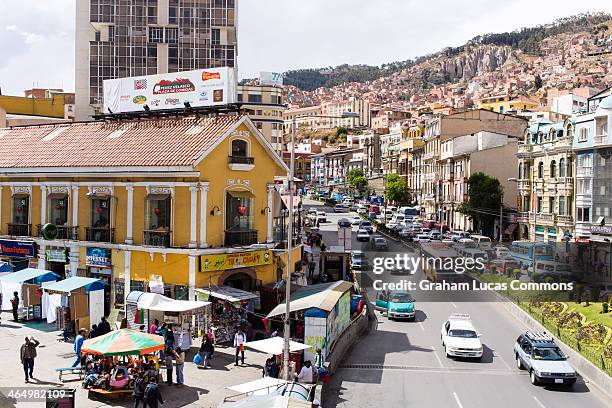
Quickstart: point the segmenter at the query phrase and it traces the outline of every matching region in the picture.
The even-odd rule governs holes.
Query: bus
[[[406,219],[412,219],[418,217],[419,217],[420,213],[418,205],[414,207],[400,207],[398,211],[399,212],[403,214]]]
[[[528,276],[532,276],[534,274],[536,261],[554,261],[554,247],[552,244],[540,242],[522,241],[513,241],[510,250],[510,256],[518,262],[521,267],[521,271],[525,272]]]
[[[454,281],[461,280],[461,274],[457,274],[454,268],[455,260],[461,256],[450,246],[446,243],[438,242],[422,242],[420,245],[422,264],[423,271],[427,279],[433,282],[450,281]]]

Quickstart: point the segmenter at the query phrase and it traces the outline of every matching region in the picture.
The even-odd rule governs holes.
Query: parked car
[[[343,218],[339,220],[338,219],[337,225],[338,223],[338,227],[343,228],[349,228],[351,227],[351,223],[347,218]]]
[[[442,325],[441,332],[441,337],[442,345],[445,349],[447,358],[456,357],[463,357],[481,359],[483,354],[483,347],[480,338],[480,334],[476,332],[473,326],[469,314],[454,313],[450,315],[447,321]]]
[[[370,234],[372,234],[374,231],[372,223],[369,221],[362,221],[359,225],[359,229],[364,229]]]
[[[388,249],[388,243],[386,239],[384,237],[380,236],[373,236],[371,240],[372,248],[375,250],[383,251],[387,251]]]
[[[360,216],[356,215],[354,216],[353,216],[351,221],[351,225],[356,226],[358,226],[361,222],[362,221]]]
[[[543,332],[526,332],[518,337],[514,346],[514,351],[517,367],[529,371],[532,385],[547,384],[559,384],[566,385],[571,387],[576,382],[577,376],[576,372],[572,366],[567,361],[568,358],[556,344],[550,334]]]
[[[377,295],[375,305],[375,309],[383,313],[387,312],[387,318],[390,320],[394,318],[409,319],[414,320],[416,315],[414,298],[407,291],[380,291]]]
[[[357,241],[362,242],[368,242],[370,239],[370,234],[366,229],[360,228],[357,233],[357,238],[356,236]]]

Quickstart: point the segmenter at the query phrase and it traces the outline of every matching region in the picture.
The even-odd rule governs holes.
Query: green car
[[[375,308],[383,313],[387,311],[387,318],[392,319],[394,318],[415,320],[415,305],[414,307],[415,300],[407,291],[382,291],[377,294],[375,305]]]

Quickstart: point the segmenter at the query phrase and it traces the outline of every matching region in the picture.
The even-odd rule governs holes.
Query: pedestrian
[[[184,370],[185,354],[181,347],[177,347],[175,353],[176,363],[175,361],[176,369],[176,384],[179,388],[183,387],[184,381]]]
[[[3,296],[1,290],[0,293],[0,325],[1,323],[1,313],[3,309],[2,310],[2,306]]]
[[[104,316],[103,316],[98,326],[99,335],[103,335],[109,333],[111,330],[110,324],[109,324]]]
[[[169,348],[174,349],[175,343],[175,338],[173,330],[171,324],[168,324],[165,336],[165,347]]]
[[[99,330],[97,325],[95,324],[91,326],[93,327],[92,328],[89,334],[88,338],[91,339],[97,337],[99,334]]]
[[[235,357],[235,366],[238,366],[239,356],[239,352],[241,355],[241,362],[244,366],[244,344],[246,341],[246,337],[244,333],[241,328],[238,328],[238,330],[235,335],[234,337]]]
[[[144,408],[146,408],[146,402],[144,398],[144,394],[146,386],[146,382],[144,376],[144,371],[140,371],[137,376],[134,383],[134,387],[132,395],[132,403],[131,408],[138,408],[141,402]]]
[[[316,265],[312,256],[308,264],[308,278],[312,278],[313,277]]]
[[[268,373],[269,377],[275,378],[279,378],[280,370],[280,368],[276,360],[276,357],[273,356],[271,359],[271,364],[268,370]]]
[[[172,385],[173,383],[172,375],[173,367],[173,361],[174,351],[171,349],[166,348],[165,353],[165,363],[166,367],[167,377],[166,381],[167,385]]]
[[[33,378],[34,360],[37,356],[36,347],[41,343],[33,338],[25,337],[25,343],[21,346],[20,353],[21,362],[23,366],[25,374],[25,382],[29,384],[29,378]]]
[[[150,334],[155,334],[156,331],[159,325],[159,323],[158,319],[154,319],[154,323],[150,326],[149,333]]]
[[[203,359],[203,362],[204,368],[210,367],[209,363],[211,358],[214,353],[214,346],[212,341],[210,337],[206,336],[199,350],[199,352]]]
[[[18,322],[18,316],[19,298],[18,293],[16,290],[13,294],[14,296],[11,300],[13,318],[15,322]]]
[[[144,399],[146,403],[148,408],[158,408],[158,402],[164,405],[164,403],[155,377],[152,377],[147,385],[146,385],[144,393]]]
[[[304,365],[297,376],[298,382],[312,384],[314,381],[314,367],[312,367],[310,360],[304,361]]]
[[[76,354],[76,359],[72,366],[73,368],[83,364],[82,363],[81,350],[83,343],[85,340],[86,329],[82,328],[81,328],[78,333],[77,337],[75,339],[74,346],[73,348]]]

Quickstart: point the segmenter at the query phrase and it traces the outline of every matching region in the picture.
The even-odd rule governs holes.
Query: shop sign
[[[30,258],[34,257],[34,241],[24,241],[4,240],[0,240],[0,255],[2,256],[15,257]]]
[[[598,234],[612,235],[612,226],[593,225],[590,227],[591,233]]]
[[[261,251],[256,251],[236,253],[221,254],[205,255],[201,256],[200,262],[201,260],[200,271],[202,272],[206,272],[230,269],[244,267],[253,267],[272,263],[272,251],[268,250],[263,250]]]
[[[52,262],[58,262],[65,263],[66,261],[66,253],[65,249],[47,249],[46,252],[46,260]]]
[[[111,254],[111,249],[105,248],[88,247],[86,251],[86,266],[105,267],[112,267]]]

